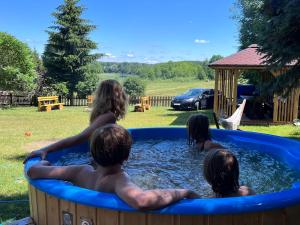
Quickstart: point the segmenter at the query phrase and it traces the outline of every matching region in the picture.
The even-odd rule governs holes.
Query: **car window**
[[[182,95],[190,96],[194,96],[202,94],[203,90],[199,89],[191,89],[189,90]]]

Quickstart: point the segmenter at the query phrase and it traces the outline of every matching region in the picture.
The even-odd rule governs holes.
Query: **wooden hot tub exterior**
[[[300,225],[300,205],[274,210],[262,212],[238,214],[220,215],[179,215],[157,214],[153,214],[141,212],[124,212],[92,207],[78,204],[60,199],[40,191],[31,185],[29,185],[30,208],[31,216],[36,224],[37,225]]]
[[[206,199],[184,200],[162,209],[151,212],[142,212],[134,210],[118,198],[115,194],[99,192],[85,189],[78,187],[63,181],[43,179],[31,180],[28,177],[29,187],[30,207],[31,215],[37,225],[300,225],[300,182],[292,183],[290,188],[279,192],[260,194],[253,196],[217,199]],[[259,146],[259,151],[265,152],[277,158],[282,160],[297,171],[300,171],[300,142],[275,136],[248,132],[217,130],[212,130],[212,134],[216,139],[241,144]],[[143,140],[159,138],[171,139],[186,138],[186,128],[143,128],[130,130],[134,140]],[[47,154],[47,159],[52,163],[65,154],[69,152],[87,152],[90,145],[86,142],[68,149]],[[39,158],[34,158],[27,161],[25,165],[25,175],[29,168],[40,160]]]

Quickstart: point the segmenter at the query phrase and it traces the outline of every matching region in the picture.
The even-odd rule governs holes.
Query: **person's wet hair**
[[[212,189],[215,193],[217,197],[225,197],[237,193],[240,187],[239,182],[239,165],[237,160],[233,153],[227,150],[223,149],[216,149],[208,152],[204,160],[204,176],[207,181],[212,187]]]
[[[113,124],[109,124],[97,129],[92,135],[90,144],[91,154],[95,162],[99,165],[104,167],[116,165],[121,164],[126,160],[127,160],[129,156],[132,143],[132,139],[130,133],[124,128],[118,125]]]
[[[194,115],[190,116],[187,122],[188,138],[189,145],[190,144],[192,144],[204,142],[207,140],[211,140],[211,136],[209,128],[209,120],[207,116],[200,114],[196,114],[198,115]]]
[[[114,80],[105,80],[100,83],[95,93],[95,99],[93,102],[93,108],[91,113],[90,122],[92,122],[100,115],[106,113],[110,111],[115,114],[115,116],[117,120],[123,118],[124,118],[125,115],[127,110],[128,100],[127,96],[122,86],[118,81]]]

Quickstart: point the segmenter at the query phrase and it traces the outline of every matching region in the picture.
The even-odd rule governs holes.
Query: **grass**
[[[193,78],[191,79],[184,79],[162,80],[143,80],[146,84],[146,93],[144,94],[151,96],[173,96],[178,95],[186,91],[191,88],[214,88],[214,81],[206,81]],[[102,79],[115,79],[123,83],[126,78],[120,76],[120,74],[116,73],[104,73],[100,75]]]
[[[0,110],[0,169],[1,173],[0,184],[0,200],[27,199],[27,183],[23,174],[23,166],[22,161],[29,150],[33,143],[50,140],[63,138],[78,133],[88,125],[89,117],[89,113],[84,111],[84,107],[66,107],[61,111],[53,111],[49,113],[39,113],[35,107],[21,107],[15,108]],[[153,107],[151,110],[144,113],[135,113],[130,111],[127,115],[125,120],[120,121],[120,124],[128,128],[133,127],[170,126],[184,126],[188,117],[195,112],[175,111],[167,108],[159,107]],[[290,125],[284,125],[280,126],[244,126],[240,129],[278,135],[293,138],[300,139],[300,129]],[[0,203],[0,223],[13,218],[22,218],[29,215],[29,208],[28,203],[9,204]],[[28,131],[33,134],[29,137],[24,134]],[[202,111],[209,115],[210,111]]]
[[[147,81],[146,91],[146,95],[155,96],[173,96],[178,95],[186,91],[191,88],[213,88],[214,86],[214,81],[205,81],[196,79],[193,79],[189,80],[185,80],[184,82],[181,80],[163,80]]]

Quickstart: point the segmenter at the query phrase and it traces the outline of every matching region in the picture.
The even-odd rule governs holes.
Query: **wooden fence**
[[[150,105],[156,107],[154,106],[170,107],[172,98],[174,97],[170,96],[150,96]],[[72,105],[71,103],[71,99],[69,98],[61,97],[60,100],[60,102],[64,103],[65,106],[72,106],[70,105],[77,106],[87,106],[87,99],[85,98],[78,98],[76,97],[72,99],[73,103]],[[134,105],[139,103],[139,97],[131,97],[129,100],[129,105]]]
[[[64,103],[65,106],[87,106],[87,98],[79,98],[75,97],[71,99],[72,98],[60,97],[59,100],[59,102]]]
[[[30,95],[22,95],[4,94],[0,94],[0,106],[32,106],[34,103],[34,97]]]
[[[0,106],[30,106],[37,105],[37,98],[36,96],[24,95],[2,94],[0,94]],[[172,98],[174,97],[170,96],[150,96],[150,102],[151,106],[153,106],[170,107]],[[87,98],[79,98],[75,97],[73,98],[59,97],[59,102],[63,102],[65,106],[87,106]],[[139,103],[139,97],[131,97],[129,100],[129,105],[134,105]]]
[[[171,103],[171,101],[173,98],[173,96],[150,96],[150,102],[151,106],[152,106],[156,107],[154,106],[170,107]],[[133,105],[139,103],[139,97],[131,97],[129,100],[129,105]]]

